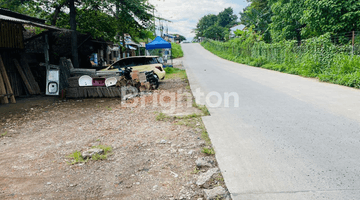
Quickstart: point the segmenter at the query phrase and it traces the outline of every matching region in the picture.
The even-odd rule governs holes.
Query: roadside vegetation
[[[179,58],[183,57],[183,52],[180,44],[175,43],[171,43],[172,47],[172,57],[175,58]]]
[[[165,80],[166,79],[168,79],[179,78],[187,80],[187,76],[186,71],[181,69],[171,67],[167,67],[164,69],[166,72]]]
[[[251,3],[240,13],[240,22],[244,27],[234,31],[232,35],[227,35],[229,29],[225,30],[216,29],[223,21],[232,22],[234,18],[231,8],[226,9],[217,15],[207,15],[201,18],[197,24],[196,37],[202,37],[206,38],[202,44],[206,49],[223,58],[236,62],[249,65],[307,77],[317,78],[319,80],[352,87],[360,88],[360,29],[359,12],[353,12],[360,9],[360,4],[356,4],[354,0],[347,1],[343,0],[335,0],[330,3],[326,0],[311,1],[303,0],[294,1],[266,0],[247,0]]]
[[[262,41],[258,41],[256,34],[249,32],[244,32],[239,37],[227,42],[223,42],[208,40],[202,43],[205,48],[215,54],[225,59],[240,63],[249,65],[307,77],[311,77],[318,78],[319,80],[352,87],[360,88],[360,56],[350,54],[351,45],[337,46],[331,42],[329,34],[316,38],[309,39],[303,42],[299,47],[296,41],[286,41],[269,44]]]

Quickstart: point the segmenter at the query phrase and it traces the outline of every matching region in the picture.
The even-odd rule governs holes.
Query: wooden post
[[[5,85],[7,89],[7,94],[10,94],[10,99],[11,103],[16,103],[16,102],[13,91],[11,87],[11,85],[4,65],[3,62],[1,55],[0,56],[0,69]]]
[[[16,59],[13,59],[14,62],[17,69],[25,84],[30,94],[34,95],[35,93],[32,88],[30,84],[19,63]]]
[[[354,47],[355,43],[355,31],[352,31],[352,53],[354,56],[355,52],[355,45]]]
[[[3,79],[0,71],[0,95],[6,95],[6,90]],[[9,103],[8,98],[9,97],[5,96],[0,99],[1,101],[1,103],[5,103],[5,104]]]

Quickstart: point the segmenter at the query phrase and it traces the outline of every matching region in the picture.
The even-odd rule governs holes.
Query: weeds
[[[206,154],[209,155],[214,155],[215,153],[214,149],[212,148],[204,147],[201,152]]]
[[[337,46],[331,42],[331,35],[327,34],[316,38],[313,38],[303,41],[299,47],[296,41],[286,41],[270,44],[257,40],[253,37],[242,37],[233,39],[227,42],[223,42],[208,40],[200,44],[205,48],[215,54],[225,59],[240,63],[287,73],[299,75],[306,77],[312,77],[317,78],[321,81],[330,82],[351,87],[360,88],[360,55],[351,55],[350,46],[345,45],[341,46]]]
[[[89,160],[87,159],[85,160],[82,156],[81,152],[77,151],[75,151],[75,152],[69,155],[68,158],[72,158],[74,160],[71,162],[67,164],[69,164],[73,165],[74,164],[81,163],[85,163]]]
[[[197,168],[197,167],[195,167],[193,172],[191,173],[194,174],[198,174],[200,171],[201,170]]]
[[[162,112],[160,113],[156,116],[156,120],[159,121],[163,121],[168,117],[163,113]]]
[[[111,146],[99,145],[97,146],[93,146],[92,149],[101,149],[103,150],[103,154],[100,154],[96,153],[90,158],[94,161],[101,160],[106,160],[109,155],[111,155],[112,150],[113,150]],[[68,158],[72,158],[73,159],[72,162],[67,163],[70,164],[72,164],[71,165],[79,163],[85,163],[89,160],[88,158],[86,159],[83,157],[80,151],[75,151],[75,152],[69,155]]]
[[[6,136],[8,132],[6,131],[0,135],[0,137],[5,137]]]
[[[186,70],[179,69],[177,68],[168,67],[164,69],[166,71],[166,75],[165,79],[169,79],[180,78],[184,80],[187,80],[187,77]]]
[[[204,115],[205,116],[209,116],[210,114],[210,113],[205,105],[200,105],[195,102],[195,101],[194,99],[192,106],[201,110]]]

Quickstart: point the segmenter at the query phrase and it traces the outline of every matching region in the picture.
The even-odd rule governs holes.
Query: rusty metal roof
[[[12,21],[10,22],[25,24],[33,26],[40,27],[45,29],[61,31],[65,30],[69,31],[71,30],[59,28],[54,26],[47,25],[39,23],[26,20],[16,18],[7,16],[5,15],[1,15],[0,13],[0,20],[7,21]]]

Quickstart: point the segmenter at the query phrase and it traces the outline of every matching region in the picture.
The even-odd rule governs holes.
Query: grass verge
[[[187,76],[186,71],[181,69],[169,67],[168,67],[164,69],[166,73],[165,80],[169,79],[180,78],[184,80],[187,80]]]

